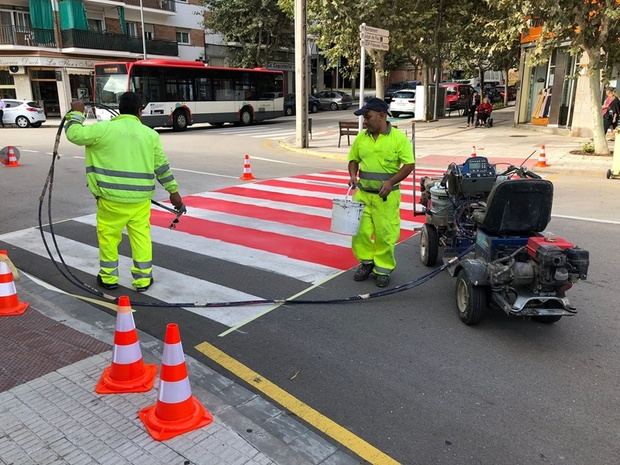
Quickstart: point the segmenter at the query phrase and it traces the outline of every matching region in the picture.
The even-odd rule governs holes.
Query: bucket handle
[[[344,200],[347,201],[352,201],[352,195],[351,197],[350,193],[353,188],[353,185],[350,185],[345,195]]]

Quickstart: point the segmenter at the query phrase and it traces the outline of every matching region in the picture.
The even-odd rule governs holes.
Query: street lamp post
[[[140,6],[141,28],[142,35],[143,55],[143,59],[146,60],[147,58],[146,42],[145,29],[144,19],[143,2],[144,1],[140,0]]]

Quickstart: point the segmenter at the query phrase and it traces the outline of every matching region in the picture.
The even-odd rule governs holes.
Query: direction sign
[[[360,46],[369,49],[383,50],[385,51],[389,50],[389,44],[385,43],[372,41],[360,40]]]
[[[376,42],[385,43],[389,43],[389,37],[366,32],[360,32],[360,39],[362,40]]]
[[[371,27],[364,24],[361,24],[359,28],[360,32],[365,33],[363,32],[368,33],[386,37],[389,37],[389,32],[388,30]]]

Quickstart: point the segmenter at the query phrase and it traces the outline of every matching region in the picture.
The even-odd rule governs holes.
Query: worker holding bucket
[[[384,101],[378,98],[370,98],[354,115],[363,116],[365,129],[360,132],[354,141],[348,156],[348,167],[351,187],[358,188],[352,200],[364,204],[359,229],[352,239],[352,250],[360,265],[353,276],[355,281],[364,281],[372,274],[378,287],[386,287],[390,280],[390,273],[396,268],[395,253],[395,246],[400,236],[400,182],[410,174],[414,167],[415,160],[412,145],[404,133],[392,127],[387,120],[388,106]]]

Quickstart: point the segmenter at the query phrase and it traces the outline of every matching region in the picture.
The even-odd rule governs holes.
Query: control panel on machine
[[[486,157],[470,157],[461,165],[453,164],[448,169],[446,182],[448,190],[451,194],[487,194],[492,188],[497,177],[494,165],[490,164]]]
[[[461,165],[459,167],[460,174],[464,177],[469,178],[494,177],[496,173],[494,166],[489,163],[487,157],[470,157]]]

